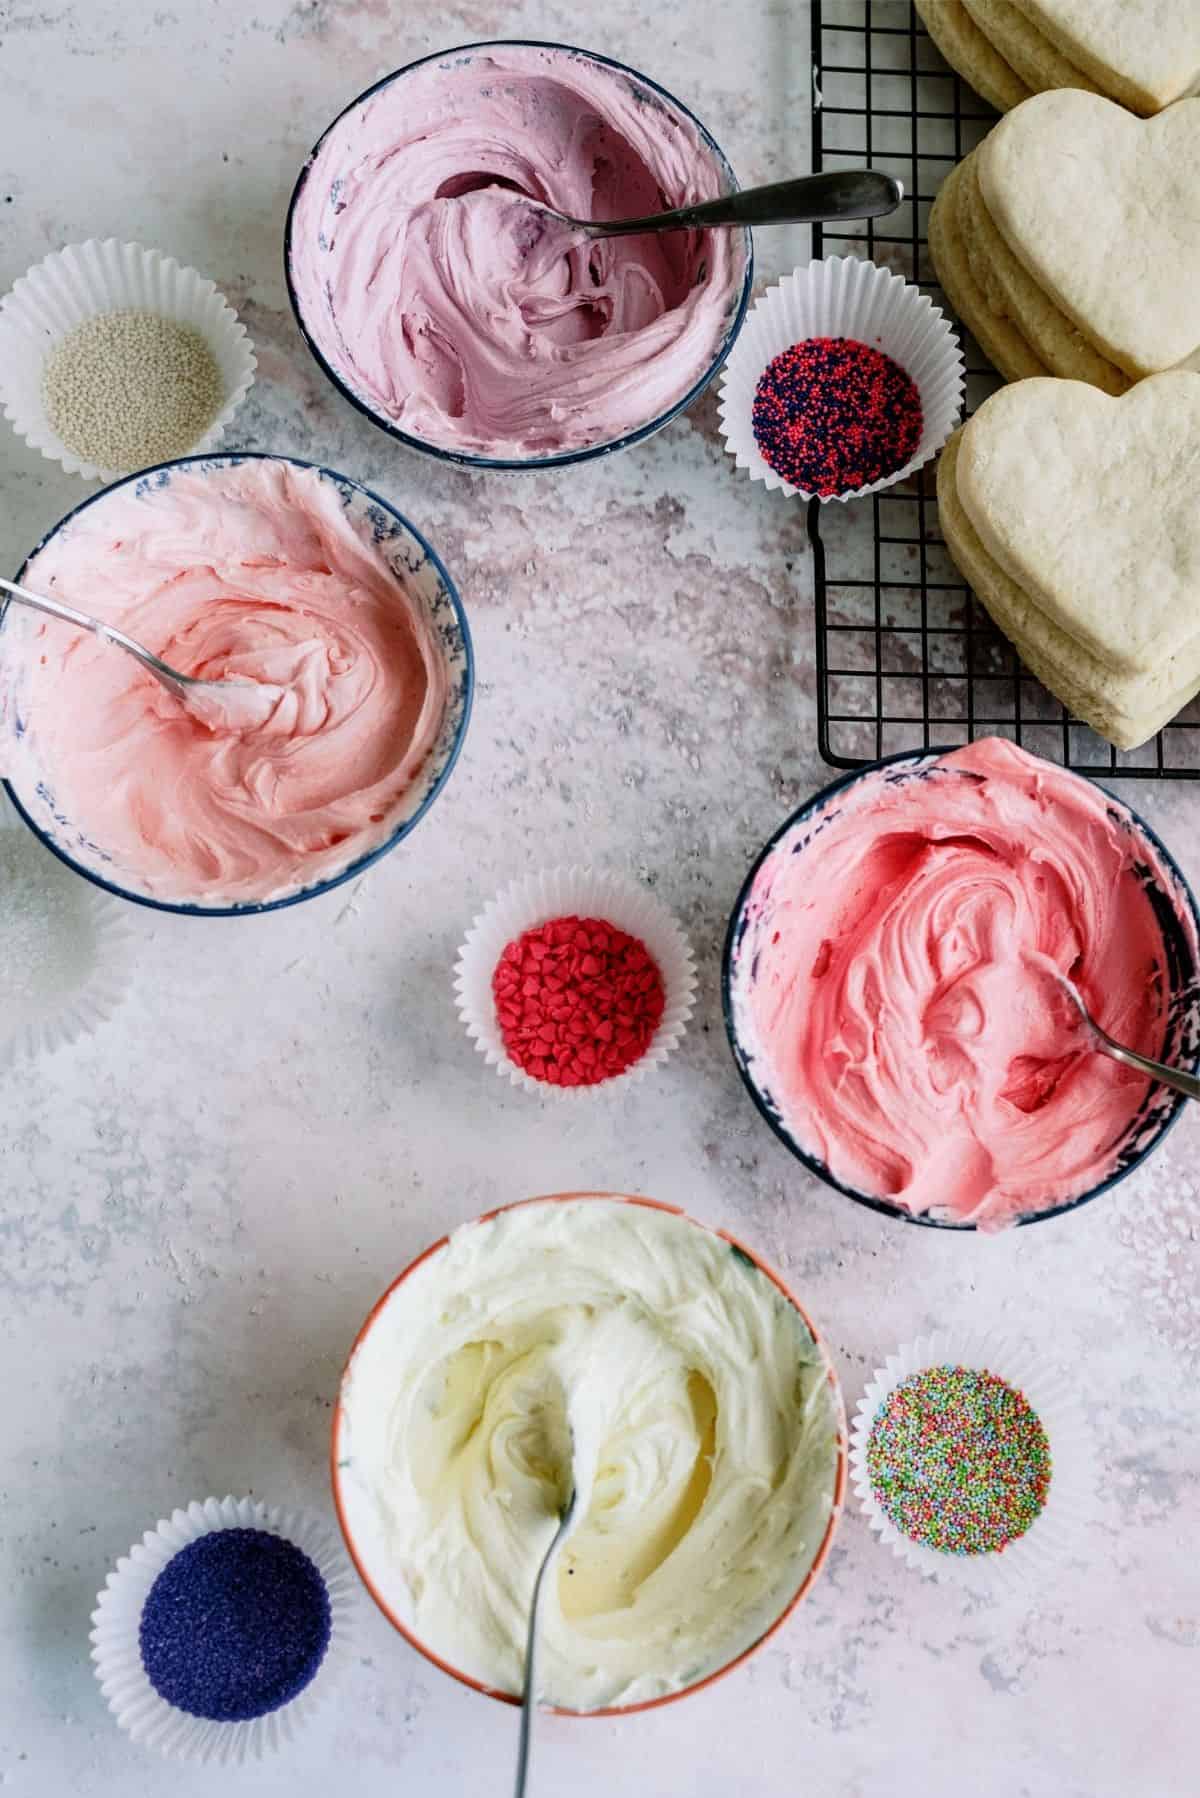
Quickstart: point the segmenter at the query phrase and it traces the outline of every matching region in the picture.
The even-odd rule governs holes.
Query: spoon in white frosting
[[[128,652],[181,703],[187,712],[210,729],[249,730],[265,723],[287,690],[279,685],[238,679],[205,680],[179,672],[121,630],[63,603],[34,593],[12,581],[0,577],[0,589],[28,607],[88,631]]]
[[[566,1470],[568,1486],[560,1513],[558,1526],[549,1544],[536,1576],[532,1594],[525,1650],[521,1721],[514,1798],[524,1798],[527,1782],[533,1719],[537,1709],[538,1695],[536,1650],[544,1581],[574,1523],[580,1499],[581,1485],[577,1463],[575,1432],[568,1422],[570,1437],[570,1461]]]

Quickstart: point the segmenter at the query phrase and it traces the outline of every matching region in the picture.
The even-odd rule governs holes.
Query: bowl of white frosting
[[[217,915],[268,910],[317,895],[355,876],[408,835],[436,798],[453,768],[468,722],[474,678],[467,620],[450,576],[420,532],[380,496],[332,471],[280,456],[240,453],[182,459],[118,482],[74,510],[31,552],[19,579],[121,628],[186,675],[261,683],[277,697],[265,718],[215,727],[192,716],[129,655],[96,637],[14,604],[0,610],[0,763],[17,810],[53,852],[100,887],[159,909]]]
[[[827,1555],[845,1497],[846,1427],[836,1372],[816,1330],[784,1283],[739,1243],[654,1200],[611,1194],[560,1194],[508,1207],[461,1227],[415,1260],[382,1296],[358,1335],[343,1375],[332,1435],[336,1510],[354,1563],[383,1615],[429,1660],[464,1683],[495,1698],[519,1702],[529,1601],[535,1574],[555,1529],[575,1437],[579,1520],[564,1544],[543,1599],[540,1668],[543,1700],[566,1713],[621,1714],[678,1698],[728,1671],[772,1634],[810,1588]]]
[[[604,56],[553,43],[505,40],[464,45],[426,57],[386,77],[351,102],[320,138],[299,177],[288,214],[284,266],[300,331],[321,368],[351,403],[408,445],[472,467],[526,468],[561,465],[622,449],[661,428],[699,395],[721,366],[743,320],[753,273],[749,231],[691,231],[584,241],[549,224],[538,203],[579,219],[637,217],[717,197],[738,185],[720,148],[687,107],[648,78]]]

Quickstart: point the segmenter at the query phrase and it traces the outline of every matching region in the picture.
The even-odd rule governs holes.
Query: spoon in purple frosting
[[[821,222],[884,216],[900,205],[905,194],[901,182],[888,175],[870,169],[827,172],[737,191],[710,200],[643,217],[608,220],[579,220],[528,197],[524,203],[571,234],[586,239],[720,227]]]

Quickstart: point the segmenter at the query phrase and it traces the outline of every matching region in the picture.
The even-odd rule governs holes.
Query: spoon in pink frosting
[[[587,239],[688,229],[792,223],[808,223],[876,217],[892,212],[904,200],[903,184],[889,175],[869,169],[827,172],[737,191],[708,201],[642,217],[611,220],[580,220],[527,197],[526,205],[566,229]]]
[[[279,685],[234,679],[206,680],[179,672],[119,629],[63,603],[34,593],[16,583],[0,577],[0,588],[20,603],[88,631],[133,655],[160,684],[193,716],[211,730],[251,730],[265,723],[287,690]]]
[[[1027,963],[1054,981],[1057,989],[1068,997],[1090,1035],[1093,1048],[1118,1062],[1135,1069],[1189,1098],[1200,1099],[1200,1077],[1147,1057],[1121,1044],[1105,1031],[1093,1017],[1077,987],[1049,958],[1026,956]]]

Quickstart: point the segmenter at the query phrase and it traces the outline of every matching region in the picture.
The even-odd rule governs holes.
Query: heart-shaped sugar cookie
[[[1064,88],[1031,96],[996,125],[977,151],[980,187],[990,216],[1020,261],[1098,349],[1135,377],[1172,367],[1198,348],[1200,336],[1200,98],[1182,100],[1155,117],[1143,120],[1099,95]]]
[[[1200,79],[1200,7],[1195,0],[1014,0],[1020,12],[1068,58],[1092,78],[1103,91],[1138,111],[1155,112],[1194,88]]]
[[[1038,377],[1013,383],[991,396],[965,427],[958,456],[957,495],[986,551],[1061,629],[1119,675],[1147,676],[1173,655],[1200,663],[1200,373],[1171,372],[1148,378],[1117,399],[1086,383]]]

